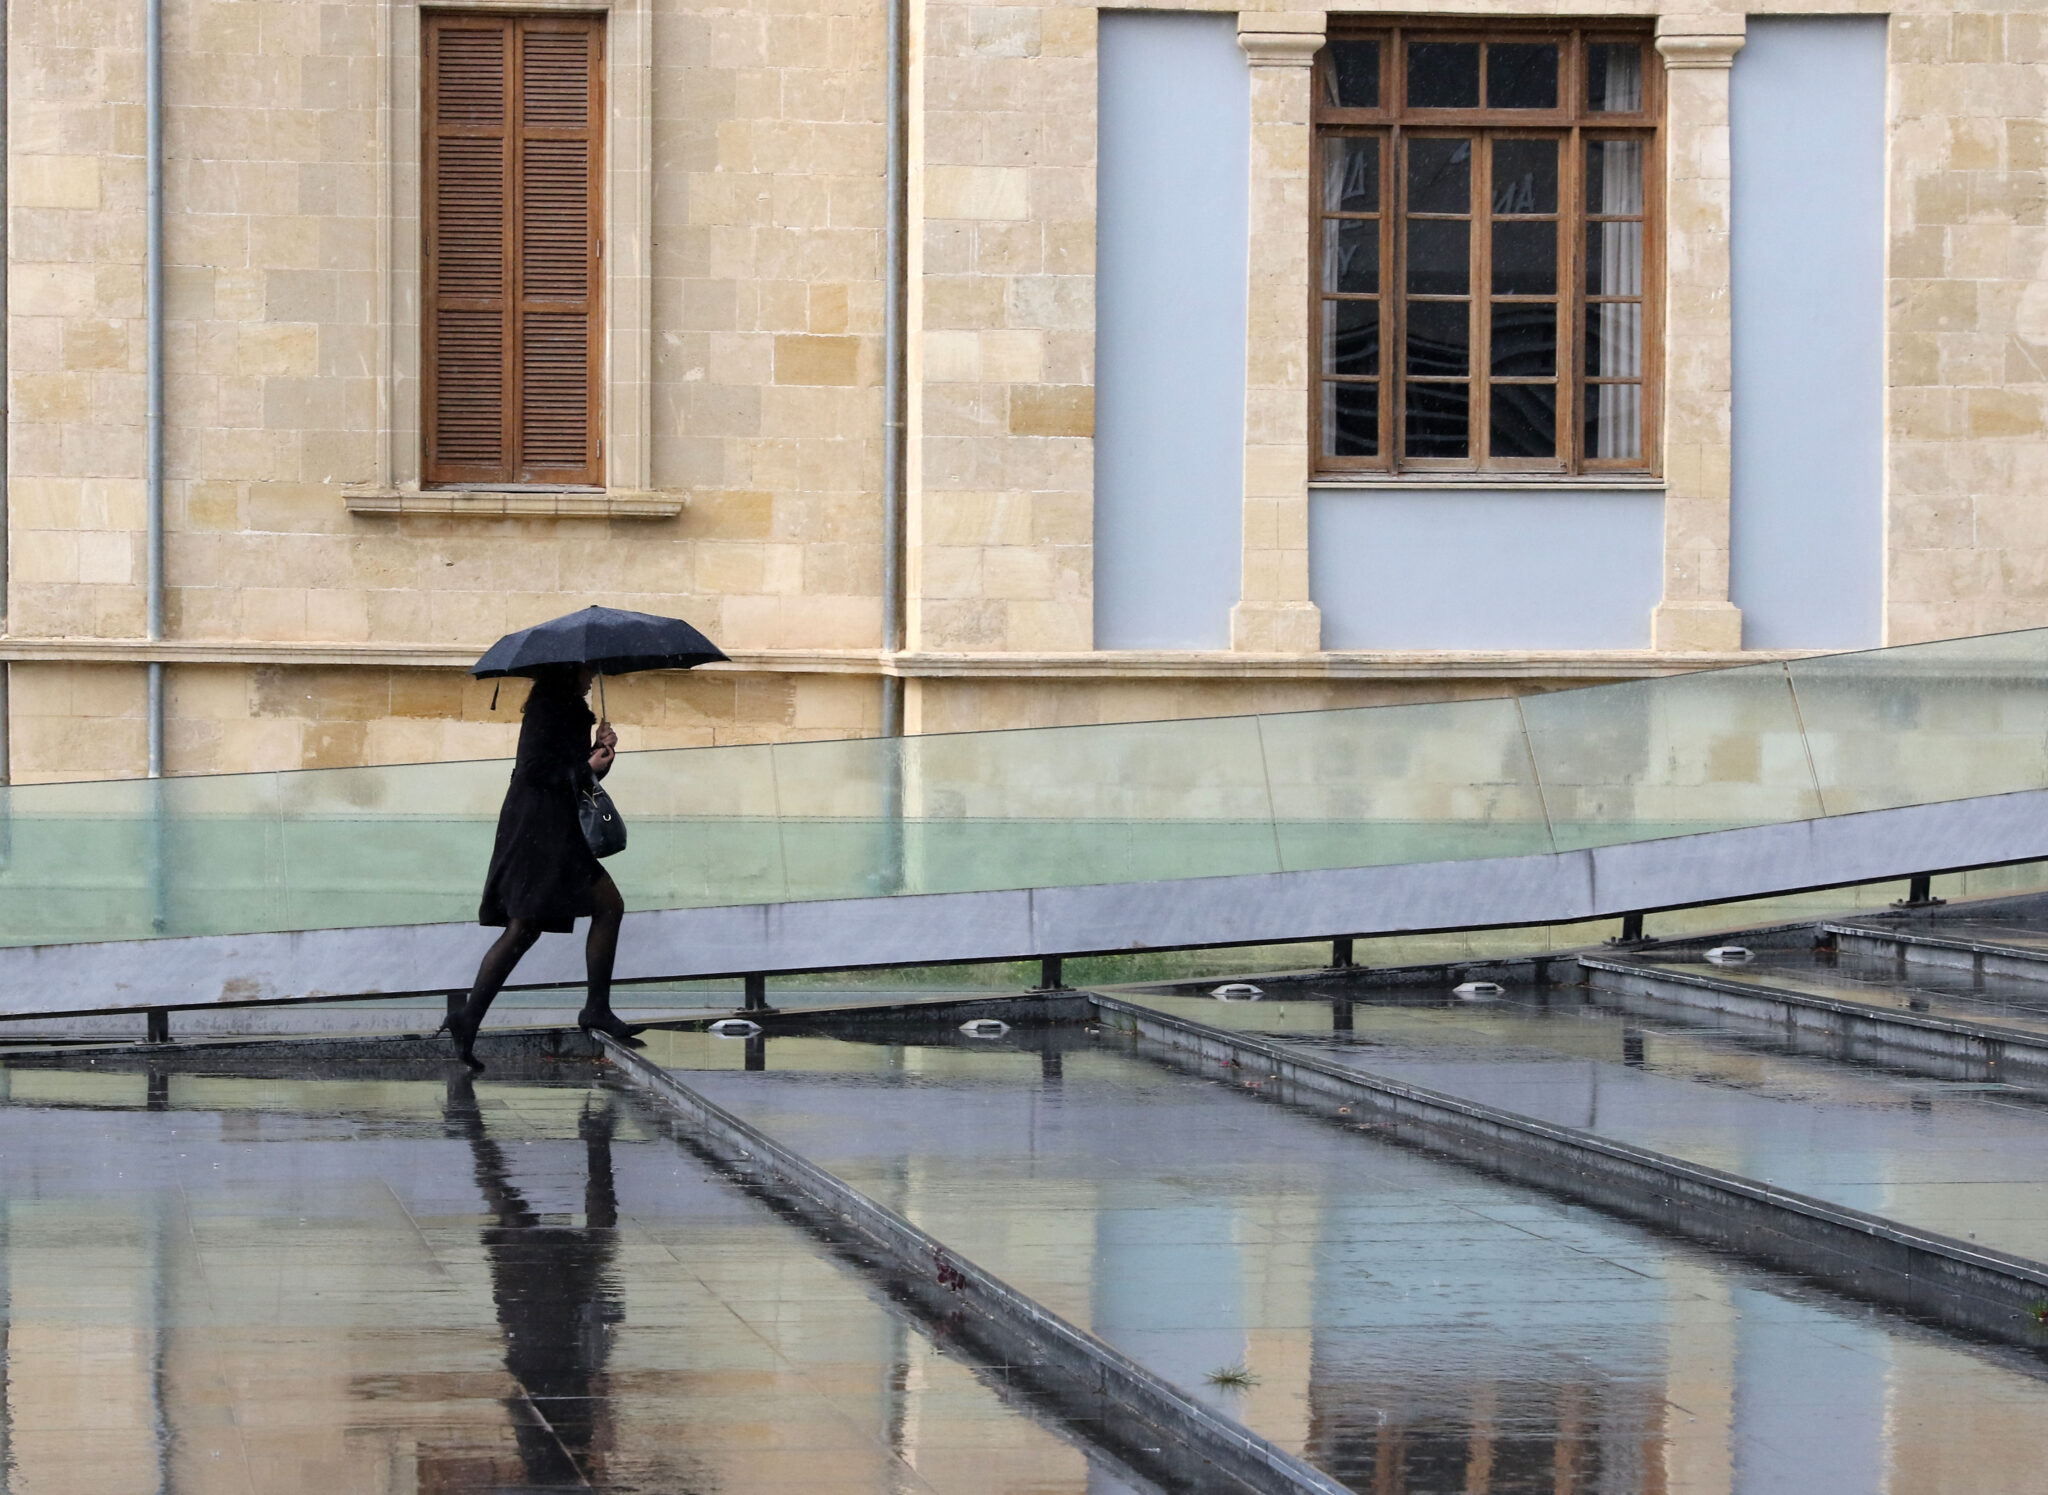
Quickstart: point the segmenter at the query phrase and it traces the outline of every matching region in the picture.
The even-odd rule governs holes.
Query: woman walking
[[[577,1025],[637,1045],[637,1029],[622,1022],[610,1008],[610,984],[624,908],[620,893],[586,841],[578,812],[582,790],[610,772],[618,738],[608,723],[598,724],[585,702],[595,674],[591,665],[535,666],[511,779],[502,807],[478,922],[504,930],[483,958],[464,1007],[449,1014],[445,1025],[463,1062],[475,1071],[485,1068],[472,1049],[487,1010],[517,964],[543,933],[570,933],[577,918],[591,919],[586,948],[587,996]]]

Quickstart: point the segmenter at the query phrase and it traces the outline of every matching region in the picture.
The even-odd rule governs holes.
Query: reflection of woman
[[[582,791],[610,771],[618,739],[608,724],[599,725],[594,744],[590,733],[595,720],[584,701],[594,677],[590,668],[567,665],[538,670],[526,703],[514,769],[503,803],[478,921],[505,930],[484,956],[465,1006],[449,1015],[445,1025],[462,1060],[474,1070],[485,1066],[473,1056],[474,1039],[492,1002],[522,956],[545,932],[570,933],[577,918],[590,917],[586,956],[588,988],[578,1025],[631,1043],[638,1030],[623,1023],[610,1009],[610,984],[624,907],[618,889],[588,846],[581,829],[579,802]]]
[[[470,1142],[477,1182],[494,1223],[480,1232],[490,1266],[494,1299],[505,1342],[505,1365],[520,1393],[506,1403],[529,1485],[584,1484],[611,1441],[605,1373],[610,1327],[622,1320],[623,1310],[609,1274],[618,1216],[610,1150],[616,1118],[609,1101],[579,1118],[579,1133],[586,1147],[585,1224],[581,1227],[544,1225],[513,1180],[502,1149],[487,1135],[470,1076],[459,1073],[449,1080],[444,1115],[450,1129]]]

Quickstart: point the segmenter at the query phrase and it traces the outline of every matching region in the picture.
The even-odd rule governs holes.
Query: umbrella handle
[[[596,673],[596,678],[600,699],[600,726],[608,721],[608,710],[605,703],[605,696],[604,677],[602,671]]]

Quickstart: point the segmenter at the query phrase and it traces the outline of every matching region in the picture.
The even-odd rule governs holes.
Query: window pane
[[[1556,451],[1556,387],[1552,384],[1497,384],[1491,387],[1489,438],[1490,455],[1496,458],[1554,458]]]
[[[1326,220],[1324,224],[1324,290],[1337,293],[1377,294],[1379,288],[1379,220]]]
[[[1375,301],[1324,301],[1325,373],[1345,376],[1370,377],[1379,374],[1379,303]]]
[[[1586,308],[1586,372],[1588,377],[1634,378],[1642,375],[1642,306],[1638,303],[1596,303]]]
[[[1358,212],[1378,212],[1380,205],[1379,178],[1379,139],[1370,137],[1343,136],[1327,138],[1324,143],[1324,208],[1329,211]]]
[[[1467,213],[1470,207],[1470,172],[1472,143],[1470,139],[1413,138],[1408,141],[1408,211],[1420,213]]]
[[[1557,304],[1509,302],[1492,304],[1490,360],[1492,374],[1497,377],[1547,377],[1555,375],[1557,358]]]
[[[1505,139],[1493,143],[1493,211],[1497,214],[1554,214],[1558,209],[1558,143],[1554,140],[1527,140]]]
[[[1557,292],[1557,224],[1553,221],[1496,221],[1492,226],[1492,293],[1496,295],[1552,295]]]
[[[1586,288],[1589,295],[1633,296],[1642,294],[1642,256],[1643,226],[1639,223],[1594,223],[1587,226]]]
[[[1407,290],[1416,295],[1466,295],[1470,288],[1469,221],[1416,219],[1408,224]]]
[[[1469,302],[1416,302],[1410,301],[1407,308],[1407,374],[1418,377],[1465,375],[1469,369]]]
[[[1420,458],[1465,458],[1469,452],[1468,420],[1469,390],[1465,384],[1411,384],[1406,387],[1405,449],[1408,456]]]
[[[1479,103],[1479,47],[1477,43],[1411,43],[1408,47],[1407,104],[1413,108],[1476,108]]]
[[[1323,390],[1322,436],[1324,454],[1331,456],[1377,456],[1379,449],[1378,410],[1378,385],[1369,383],[1324,383]]]
[[[1643,145],[1642,141],[1594,141],[1588,143],[1586,211],[1593,214],[1638,215],[1643,212]]]
[[[1591,43],[1586,48],[1588,85],[1587,108],[1595,112],[1638,112],[1642,107],[1642,55],[1640,46],[1632,43]]]
[[[1508,43],[1494,42],[1487,45],[1487,107],[1495,109],[1555,109],[1558,102],[1558,46],[1550,43]]]
[[[1585,430],[1584,455],[1600,459],[1635,460],[1641,457],[1640,442],[1642,388],[1635,384],[1588,386],[1585,393]]]
[[[1337,107],[1373,109],[1379,107],[1379,42],[1370,40],[1339,40],[1330,44],[1331,59],[1326,72],[1328,93],[1327,102]]]

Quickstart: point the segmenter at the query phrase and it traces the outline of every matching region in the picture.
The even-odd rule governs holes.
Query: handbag
[[[627,829],[612,800],[601,784],[593,782],[581,791],[578,808],[582,832],[592,853],[600,859],[614,855],[627,847]]]

